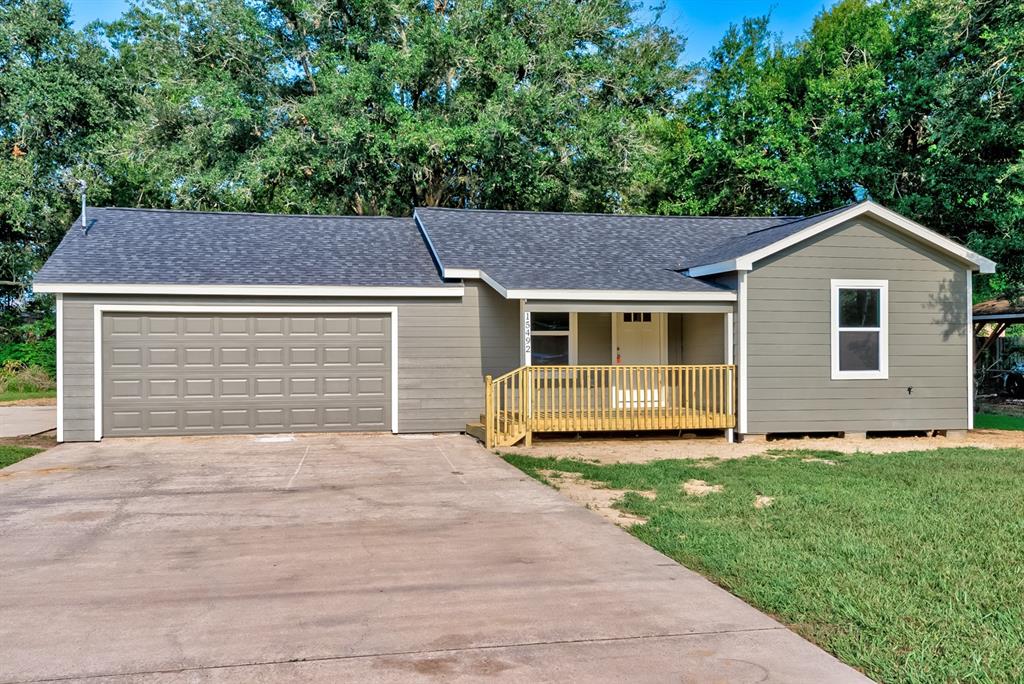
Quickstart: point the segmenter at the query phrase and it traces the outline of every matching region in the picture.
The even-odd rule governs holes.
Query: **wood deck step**
[[[466,425],[465,433],[473,437],[486,444],[486,431],[483,423],[470,423]]]

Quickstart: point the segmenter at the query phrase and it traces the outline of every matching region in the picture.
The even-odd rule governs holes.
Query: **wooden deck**
[[[676,365],[524,366],[496,378],[486,376],[484,427],[487,447],[508,446],[524,439],[529,442],[534,432],[574,432],[697,429],[726,429],[735,427],[735,365]]]

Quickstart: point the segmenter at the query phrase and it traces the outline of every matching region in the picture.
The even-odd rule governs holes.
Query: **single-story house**
[[[91,209],[69,232],[35,279],[34,290],[57,295],[59,441],[99,440],[103,437],[298,431],[388,431],[409,433],[480,430],[491,444],[507,444],[540,431],[721,429],[730,436],[798,432],[957,430],[972,427],[971,281],[973,272],[993,273],[994,262],[869,200],[810,217],[673,217],[418,208],[410,218],[301,216],[110,208]]]

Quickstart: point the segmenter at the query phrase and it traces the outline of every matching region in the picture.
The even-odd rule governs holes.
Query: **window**
[[[533,312],[531,316],[531,365],[568,365],[574,362],[572,350],[571,335],[573,324],[573,315],[567,313]]]
[[[623,321],[626,323],[648,323],[652,321],[652,314],[649,312],[636,312],[632,313],[623,313]]]
[[[833,280],[831,296],[831,346],[833,379],[888,379],[888,281]]]

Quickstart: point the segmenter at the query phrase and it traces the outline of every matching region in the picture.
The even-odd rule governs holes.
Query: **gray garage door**
[[[310,431],[378,431],[391,429],[391,398],[390,317],[385,314],[274,315],[248,314],[143,314],[121,313],[103,315],[103,435],[108,436]]]

